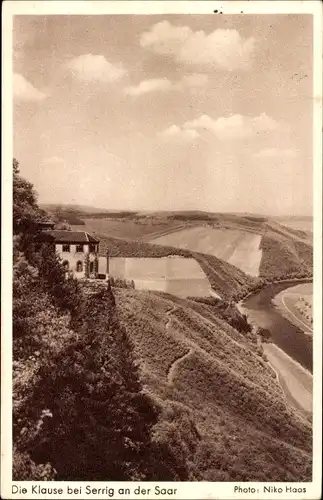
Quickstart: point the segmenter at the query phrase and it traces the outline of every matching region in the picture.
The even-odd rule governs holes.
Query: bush
[[[262,342],[267,343],[271,342],[272,340],[271,332],[267,329],[259,327],[257,334],[261,337]]]

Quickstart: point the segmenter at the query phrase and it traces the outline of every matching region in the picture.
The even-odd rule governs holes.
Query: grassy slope
[[[117,305],[120,319],[127,329],[134,343],[136,355],[141,367],[141,376],[147,391],[153,394],[165,408],[166,413],[170,404],[176,404],[179,412],[187,412],[197,431],[194,448],[189,457],[192,480],[229,480],[297,481],[310,480],[311,460],[311,424],[285,403],[282,393],[266,363],[256,353],[256,346],[248,339],[218,318],[211,306],[177,298],[166,294],[125,290],[115,290]],[[169,383],[169,373],[172,365],[172,377]],[[181,432],[173,422],[175,432]]]

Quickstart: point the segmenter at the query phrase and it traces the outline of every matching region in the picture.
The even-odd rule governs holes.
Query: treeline
[[[248,321],[247,314],[241,314],[237,308],[234,303],[227,301],[222,300],[212,297],[189,297],[186,299],[209,306],[211,309],[213,314],[222,319],[226,322],[231,326],[243,334],[251,334],[252,330],[252,326]],[[254,341],[254,336],[249,335],[253,339]]]
[[[93,212],[87,212],[79,215],[83,216],[84,218],[99,219],[124,219],[136,217],[140,217],[139,216],[136,212],[132,211],[128,211],[110,212],[106,211],[108,212],[97,212],[91,213]]]
[[[15,160],[13,179],[14,264],[13,269],[13,480],[130,480],[186,480],[188,476],[186,460],[177,450],[182,444],[175,435],[171,444],[166,438],[168,421],[158,403],[143,390],[139,377],[138,365],[134,356],[132,343],[126,331],[119,323],[114,296],[110,287],[104,287],[84,293],[79,283],[73,278],[66,279],[62,264],[50,246],[38,244],[37,234],[30,231],[36,220],[46,215],[39,210],[33,186],[20,177],[18,164]]]
[[[62,223],[67,223],[71,225],[85,225],[85,223],[80,214],[79,214],[75,211],[71,209],[64,209],[56,208],[52,213],[53,218],[55,222]]]

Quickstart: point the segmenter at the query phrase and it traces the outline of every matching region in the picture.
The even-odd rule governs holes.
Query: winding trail
[[[166,331],[169,329],[171,321],[171,314],[176,310],[176,306],[174,305],[173,304],[172,308],[167,311],[166,314],[168,317],[165,327]]]
[[[188,357],[194,352],[192,348],[189,348],[187,352],[183,355],[176,359],[175,360],[170,366],[167,375],[167,384],[169,385],[173,385],[175,377],[176,371],[181,362],[185,360]],[[168,317],[165,327],[166,331],[168,330],[171,324],[171,314],[178,308],[174,305],[173,307],[166,312],[166,314]]]
[[[208,358],[210,357],[209,353],[199,346],[195,345],[195,344],[192,340],[186,339],[186,343],[190,346],[185,354],[176,359],[170,366],[167,375],[167,385],[173,385],[175,377],[176,371],[181,363],[195,352],[200,352]],[[276,381],[279,382],[279,376],[277,372],[272,365],[270,366],[266,363],[260,361],[260,357],[251,351],[250,351],[254,358],[263,365],[265,369],[270,370],[276,374]],[[167,311],[166,314],[168,317],[165,327],[166,331],[170,328],[172,318],[171,316],[173,312],[178,308],[175,305]],[[195,311],[193,312],[200,317],[200,318],[213,326],[212,322],[207,318],[203,317],[199,312]],[[235,340],[233,338],[229,337],[232,342],[240,349],[244,350],[244,346],[240,344]]]
[[[168,385],[173,385],[175,377],[176,371],[177,370],[179,365],[187,358],[192,355],[194,351],[193,350],[192,348],[189,348],[187,352],[182,356],[181,357],[176,359],[170,367],[167,376],[167,381]]]

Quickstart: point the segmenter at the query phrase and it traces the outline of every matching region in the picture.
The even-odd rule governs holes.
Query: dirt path
[[[173,385],[175,377],[176,371],[181,363],[183,361],[188,357],[194,352],[192,348],[189,348],[187,352],[183,355],[176,359],[169,368],[167,375],[167,384],[169,385]],[[166,331],[170,328],[172,318],[171,316],[173,312],[178,308],[174,305],[173,307],[166,312],[166,314],[168,317],[165,327]]]
[[[173,307],[166,312],[166,314],[168,317],[165,327],[166,330],[168,330],[170,326],[171,320],[171,314],[176,310],[176,306],[174,305]]]
[[[174,382],[175,374],[178,367],[182,362],[195,352],[199,352],[208,358],[209,356],[211,361],[214,359],[209,355],[209,353],[189,339],[185,339],[186,343],[191,346],[185,354],[175,360],[168,370],[167,379],[167,383],[171,386]],[[273,364],[263,362],[263,366],[275,373],[277,383],[281,386],[279,383],[279,374],[275,368]],[[171,324],[171,316],[173,312],[178,308],[174,305],[173,307],[166,312],[166,314],[168,317],[165,327],[167,331]],[[211,321],[203,316],[199,312],[195,311],[193,312],[203,320],[209,323],[214,326]],[[236,340],[229,337],[232,342],[238,347],[243,350],[244,346],[238,343]],[[258,363],[260,362],[261,358],[257,355],[251,351],[250,351],[253,356]],[[281,387],[281,388],[283,392],[283,387]]]
[[[167,376],[167,381],[168,385],[173,385],[176,373],[176,371],[181,363],[187,358],[194,353],[193,348],[189,348],[187,352],[182,356],[181,357],[176,359],[170,367]]]

